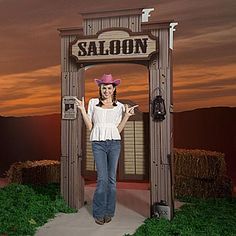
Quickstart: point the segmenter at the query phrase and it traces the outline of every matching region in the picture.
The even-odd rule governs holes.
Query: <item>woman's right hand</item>
[[[82,99],[83,100],[80,100],[76,97],[74,97],[75,101],[75,103],[77,106],[81,111],[84,110],[85,110],[85,106],[84,103],[85,105],[84,98],[83,96]]]

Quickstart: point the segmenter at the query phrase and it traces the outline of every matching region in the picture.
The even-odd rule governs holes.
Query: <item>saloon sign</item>
[[[112,59],[116,61],[119,60],[127,60],[131,59],[142,60],[148,59],[151,55],[157,51],[157,41],[155,37],[147,34],[136,34],[121,30],[113,30],[100,33],[97,37],[83,38],[78,38],[73,42],[71,43],[70,48],[71,56],[75,57],[78,62],[89,62],[110,60]]]

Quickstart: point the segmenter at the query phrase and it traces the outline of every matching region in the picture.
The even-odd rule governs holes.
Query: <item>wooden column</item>
[[[171,52],[169,48],[169,27],[152,30],[152,34],[158,37],[158,44],[159,52],[157,58],[151,61],[149,66],[150,76],[150,112],[151,110],[151,103],[155,97],[159,92],[157,88],[160,88],[162,96],[165,101],[166,110],[167,112],[165,120],[161,121],[153,121],[150,113],[150,154],[151,186],[151,211],[152,215],[157,211],[160,217],[164,217],[168,219],[172,219],[174,207],[173,194],[173,180],[172,173],[173,151],[173,134],[172,125],[173,121],[172,114],[172,95]]]
[[[75,120],[61,120],[61,193],[65,200],[69,205],[69,206],[77,209],[84,205],[84,200],[84,193],[83,195],[84,183],[83,178],[81,174],[81,159],[83,155],[82,150],[81,140],[82,134],[82,119],[80,113]],[[75,36],[71,35],[65,35],[61,34],[61,71],[62,69],[61,78],[61,97],[68,96],[76,96],[80,99],[84,94],[84,80],[83,76],[84,68],[78,69],[75,63],[71,61],[71,59],[69,56],[69,43],[75,39]]]

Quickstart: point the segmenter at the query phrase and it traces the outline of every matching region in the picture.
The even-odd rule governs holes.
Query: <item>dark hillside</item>
[[[222,152],[226,154],[226,160],[228,172],[236,184],[236,127],[235,123],[236,119],[236,108],[220,107],[214,108],[206,108],[189,111],[174,113],[174,146],[178,148],[186,148],[193,149],[197,148]],[[1,133],[0,140],[1,147],[0,170],[0,177],[6,171],[13,162],[29,160],[52,159],[56,160],[60,158],[60,114],[55,114],[51,115],[30,117],[0,117],[0,129]]]
[[[225,153],[228,172],[233,179],[236,185],[236,121],[236,108],[222,107],[217,107],[213,108],[209,108],[197,109],[192,111],[180,112],[174,114],[174,146],[180,148],[194,148],[210,150],[217,151]]]

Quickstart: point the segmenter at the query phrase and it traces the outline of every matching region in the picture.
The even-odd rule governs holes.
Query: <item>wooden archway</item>
[[[67,96],[76,96],[80,99],[84,94],[84,73],[86,66],[109,62],[109,61],[127,63],[125,62],[140,63],[146,65],[149,71],[149,102],[151,111],[151,102],[156,95],[155,91],[157,87],[162,90],[167,112],[165,120],[159,122],[153,121],[150,112],[150,160],[149,158],[150,174],[151,195],[150,204],[150,216],[155,214],[172,220],[174,205],[174,195],[173,190],[174,186],[172,173],[173,153],[173,119],[172,115],[173,109],[172,84],[172,59],[173,21],[159,22],[142,22],[142,8],[129,9],[112,11],[96,12],[87,12],[81,13],[83,20],[83,28],[63,28],[59,29],[61,38],[61,93],[62,101]],[[61,125],[61,193],[66,201],[70,206],[78,209],[84,205],[84,181],[81,171],[81,163],[83,155],[82,139],[83,135],[81,114],[77,114],[73,119],[62,116]],[[146,49],[149,50],[149,43],[153,45],[150,50],[145,57],[140,56]],[[104,43],[110,36],[109,47]],[[139,41],[139,36],[143,36],[147,40]],[[96,46],[101,46],[98,52]],[[118,53],[120,58],[115,57]],[[110,38],[113,34],[113,40]]]

